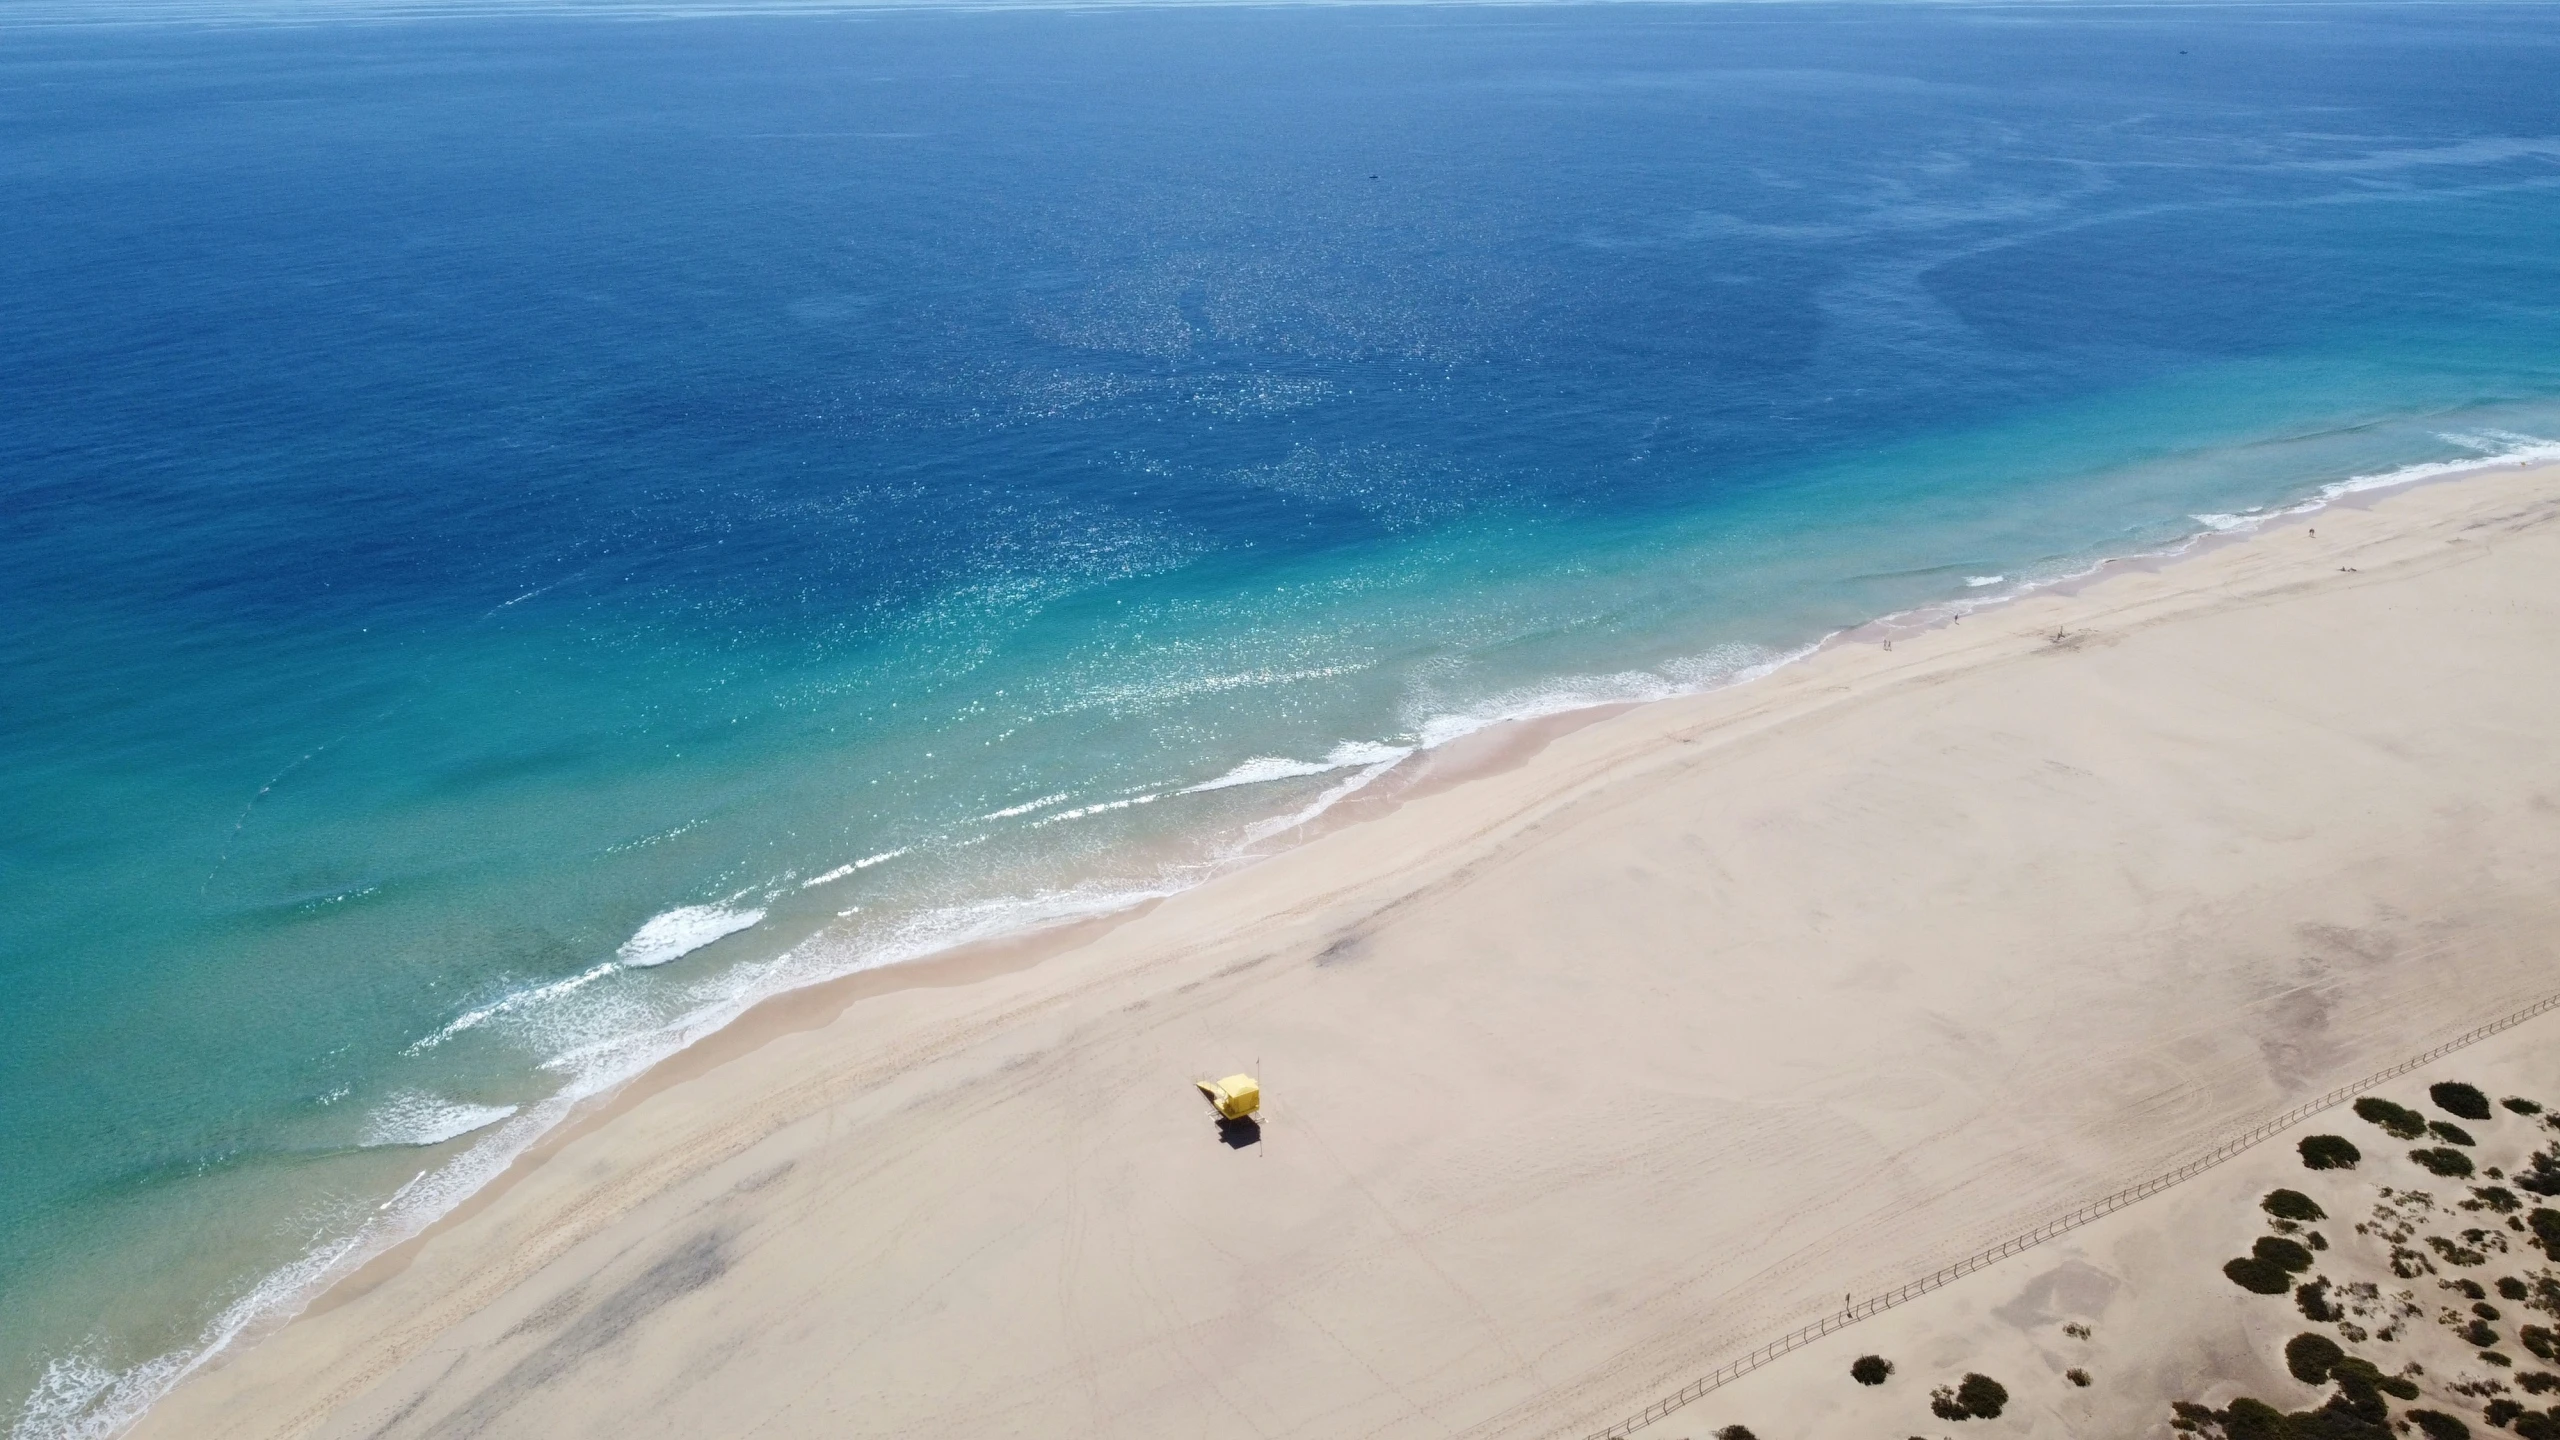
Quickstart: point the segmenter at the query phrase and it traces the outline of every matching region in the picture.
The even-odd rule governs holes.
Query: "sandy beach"
[[[1767,1339],[2173,1166],[2293,1105],[2560,990],[2560,750],[2560,470],[2508,468],[2338,503],[2168,562],[2138,562],[1941,627],[1860,634],[1747,686],[1452,746],[1289,852],[1111,923],[847,981],[767,1006],[578,1121],[457,1215],[333,1290],[301,1318],[188,1378],[135,1432],[154,1437],[766,1436],[1536,1436],[1592,1433]],[[2245,1326],[2194,1323],[2236,1234],[2198,1236],[2196,1303],[2125,1304],[2100,1337],[2127,1357],[2105,1387],[2017,1407],[1967,1433],[2166,1433],[2168,1394],[2204,1382]],[[1872,1324],[1915,1356],[1990,1343],[1997,1309],[2064,1260],[2117,1269],[2175,1259],[2193,1207],[2262,1183],[2255,1155]],[[1826,1433],[1839,1359],[1869,1346],[1860,1327],[1755,1375],[1647,1433],[1689,1436],[1743,1418],[1763,1437]],[[1268,1100],[1259,1144],[1222,1145],[1195,1079],[1256,1071]],[[2560,1100],[2548,1016],[2495,1040],[2505,1081]]]

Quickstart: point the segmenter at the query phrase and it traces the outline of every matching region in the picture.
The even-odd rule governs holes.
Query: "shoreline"
[[[1169,896],[1057,927],[1027,931],[921,959],[869,968],[761,999],[736,1018],[606,1093],[588,1099],[461,1204],[329,1286],[300,1312],[312,1321],[354,1304],[407,1272],[418,1253],[505,1202],[519,1184],[651,1101],[798,1037],[813,1036],[839,1025],[863,1002],[921,991],[967,990],[1003,976],[1017,978],[1100,943],[1164,909],[1285,863],[1332,837],[1366,829],[1419,803],[1486,788],[1477,782],[1522,772],[1567,740],[1582,738],[1632,714],[1642,729],[1661,729],[1667,711],[1708,704],[1769,708],[1728,699],[1786,675],[1800,688],[1824,659],[1856,647],[1873,657],[1879,642],[1956,628],[1952,613],[1919,630],[1897,624],[1904,612],[1829,635],[1787,662],[1745,681],[1667,699],[1588,707],[1527,720],[1497,722],[1438,749],[1418,750],[1308,824],[1286,846]],[[2173,551],[2103,559],[2085,571],[2010,594],[1960,613],[1987,618],[2039,600],[2071,601],[2121,576],[2170,572],[2244,542],[2264,543],[2290,519],[2340,506],[2363,510],[2414,489],[2534,467],[2492,458],[2468,467],[2340,493],[2263,514],[2248,534],[2197,532]],[[219,1370],[258,1348],[244,1345],[208,1361],[205,1370]]]

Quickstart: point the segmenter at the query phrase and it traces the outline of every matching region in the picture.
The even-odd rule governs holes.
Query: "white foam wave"
[[[1187,787],[1178,793],[1192,794],[1319,774],[1397,760],[1412,752],[1411,748],[1371,741],[1343,741],[1334,746],[1321,761],[1304,761],[1283,757],[1259,757],[1242,762],[1227,772],[1211,780]]]
[[[1162,797],[1160,793],[1149,793],[1059,812],[1035,822],[1029,828],[1035,829],[1096,814],[1110,812],[1153,803]]]
[[[1648,702],[1705,692],[1755,680],[1819,649],[1818,642],[1781,652],[1756,646],[1732,645],[1671,661],[1657,669],[1568,677],[1499,694],[1464,711],[1430,714],[1414,726],[1419,748],[1433,749],[1494,725],[1533,720],[1606,705]]]
[[[363,1144],[368,1147],[438,1145],[487,1128],[515,1115],[521,1107],[513,1105],[479,1105],[451,1100],[420,1092],[407,1092],[392,1098],[372,1115]]]
[[[666,964],[726,936],[754,926],[766,916],[762,909],[732,909],[714,905],[693,905],[665,911],[646,922],[617,950],[618,961],[627,968],[645,968]]]
[[[414,1055],[492,1020],[553,998],[574,992],[620,969],[620,962],[605,962],[577,975],[513,993],[491,1004],[468,1011],[438,1031],[410,1045],[403,1053]]]
[[[886,852],[878,853],[837,867],[801,883],[799,888],[806,890],[830,883],[847,877],[860,871],[899,857],[909,853],[909,847],[902,847]]]
[[[1968,588],[1982,588],[2002,583],[2008,578],[2004,575],[1987,575],[1985,576],[1968,576],[1963,578],[1963,584]]]
[[[2368,475],[2352,477],[2320,487],[2318,499],[2292,508],[2296,513],[2351,494],[2415,483],[2424,480],[2481,469],[2489,465],[2509,463],[2524,464],[2560,461],[2560,442],[2512,432],[2494,431],[2478,436],[2440,435],[2448,442],[2481,451],[2477,458],[2418,463]]]
[[[1061,802],[1069,798],[1069,792],[1061,792],[976,817],[982,822],[1014,818]]]

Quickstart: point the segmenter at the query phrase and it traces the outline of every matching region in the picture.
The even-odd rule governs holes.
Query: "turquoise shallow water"
[[[2533,7],[2067,9],[1645,6],[897,13],[631,20],[458,16],[401,23],[87,25],[99,7],[48,3],[0,20],[0,440],[1,770],[0,1374],[21,1437],[109,1433],[194,1356],[440,1211],[584,1096],[784,986],[1197,882],[1406,753],[1496,719],[1727,682],[1869,617],[1998,595],[2353,478],[2549,445],[2560,416],[2560,124],[2547,90],[2560,19]]]

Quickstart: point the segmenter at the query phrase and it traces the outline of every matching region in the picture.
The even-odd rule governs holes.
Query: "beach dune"
[[[2160,1171],[2275,1112],[2559,989],[2560,474],[2511,468],[2333,507],[2165,564],[2134,564],[1882,646],[1849,640],[1754,684],[1448,751],[1301,847],[1110,925],[853,980],[768,1006],[574,1126],[461,1214],[332,1291],[306,1316],[190,1378],[144,1421],[149,1437],[1525,1436],[1587,1434],[1769,1337]],[[1193,1082],[1245,1070],[1265,1087],[1260,1142],[1230,1147]]]

